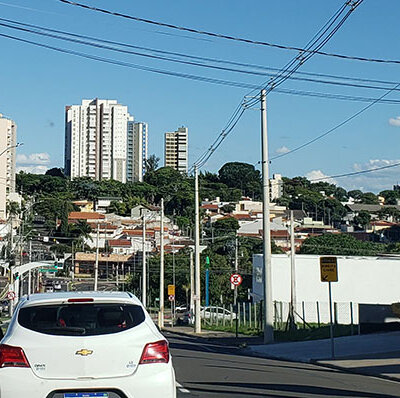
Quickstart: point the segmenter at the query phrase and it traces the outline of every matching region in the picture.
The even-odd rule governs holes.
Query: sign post
[[[209,305],[209,278],[210,268],[209,270],[210,264],[210,260],[208,255],[206,258],[206,262],[205,279],[205,306],[208,307]]]
[[[169,300],[171,303],[171,323],[173,327],[174,325],[175,311],[175,285],[171,284],[173,285],[168,285],[168,292]]]
[[[337,282],[338,280],[337,261],[337,257],[320,257],[320,268],[321,282],[328,282],[329,294],[329,299],[330,321],[330,327],[331,349],[331,356],[333,360],[335,357],[334,345],[333,326],[333,316],[332,301],[331,282]]]
[[[230,276],[230,281],[231,283],[234,287],[234,301],[235,321],[235,334],[237,339],[238,337],[238,321],[239,323],[238,316],[238,310],[237,295],[237,291],[238,285],[239,287],[243,280],[241,275],[237,273],[235,273]]]

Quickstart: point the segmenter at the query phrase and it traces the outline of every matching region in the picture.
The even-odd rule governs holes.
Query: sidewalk
[[[267,345],[252,345],[246,351],[251,354],[259,356],[303,362],[314,363],[362,374],[372,375],[400,381],[400,332],[386,333],[343,337],[335,338],[335,359],[331,359],[331,344],[330,339],[298,342],[282,343]]]

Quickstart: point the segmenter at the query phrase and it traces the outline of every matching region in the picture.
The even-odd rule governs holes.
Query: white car
[[[129,292],[61,292],[57,294],[35,294],[23,297],[17,306],[6,334],[0,343],[0,398],[99,398],[144,398],[155,397],[176,398],[176,382],[167,341],[158,330],[139,300]]]
[[[225,319],[225,321],[229,321],[230,319],[235,320],[236,318],[236,313],[230,311],[221,307],[211,306],[207,307],[205,307],[201,309],[200,316],[201,314],[201,319],[212,320],[217,320],[215,319],[221,320]]]

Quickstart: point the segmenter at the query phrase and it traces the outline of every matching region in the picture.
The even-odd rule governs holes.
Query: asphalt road
[[[214,397],[222,398],[267,397],[279,398],[286,397],[306,398],[329,397],[379,398],[400,397],[400,383],[371,377],[352,374],[308,364],[257,358],[240,354],[237,348],[230,346],[222,346],[208,343],[204,340],[173,335],[167,333],[166,336],[169,340],[178,384],[178,398],[205,397],[209,398]]]

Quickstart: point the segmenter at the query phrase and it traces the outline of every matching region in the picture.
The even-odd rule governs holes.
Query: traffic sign
[[[175,285],[168,285],[168,293],[169,297],[171,295],[175,296]]]
[[[10,300],[14,300],[16,297],[16,293],[13,291],[9,291],[7,294],[7,298]]]
[[[338,280],[337,263],[337,257],[320,257],[320,271],[321,281],[324,282],[337,282]]]
[[[173,302],[175,300],[175,296],[173,295],[169,295],[169,301]]]
[[[230,281],[234,286],[238,286],[242,283],[243,279],[241,275],[237,273],[235,273],[230,276]]]

